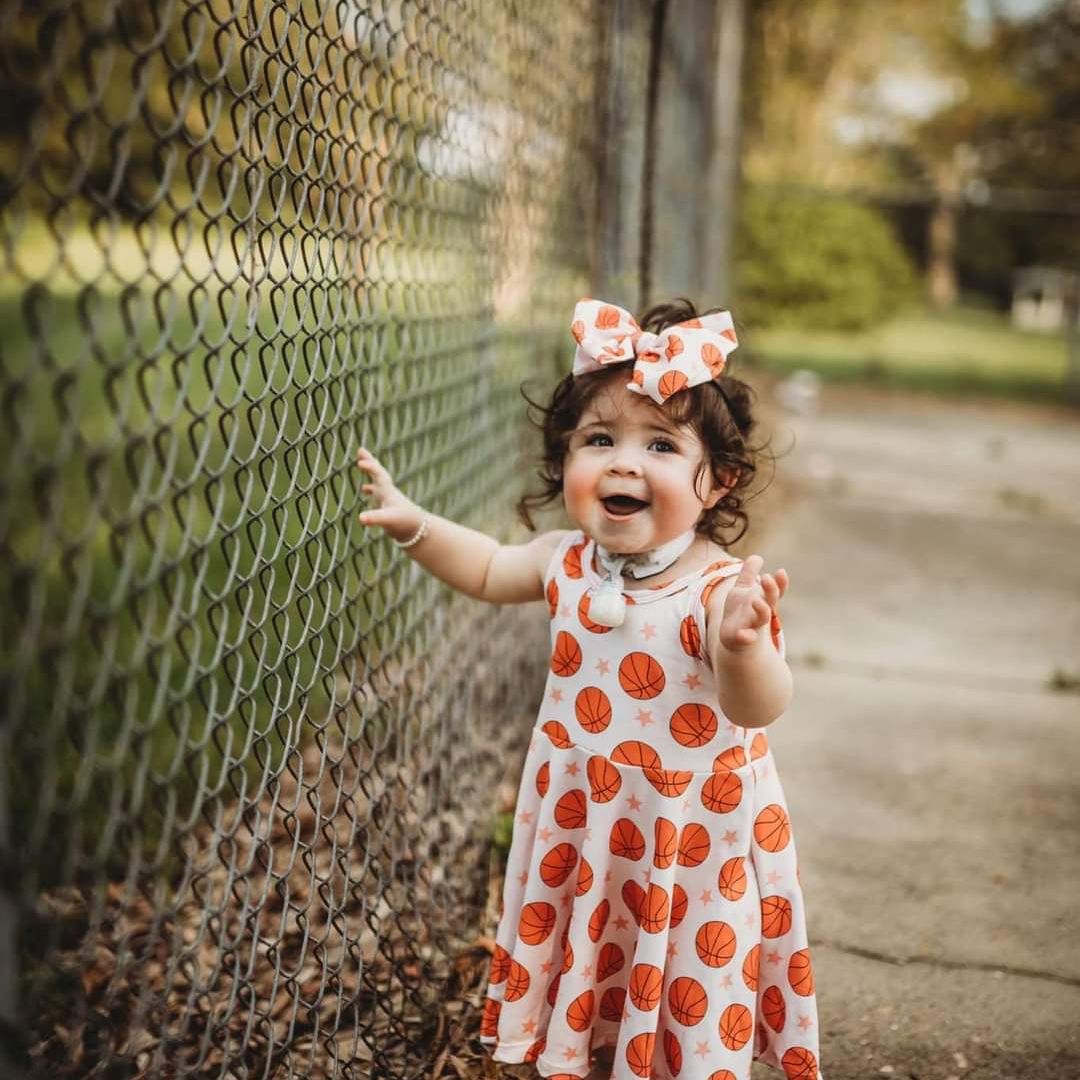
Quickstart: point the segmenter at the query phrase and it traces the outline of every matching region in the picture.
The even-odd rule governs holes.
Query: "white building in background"
[[[1012,324],[1019,329],[1050,333],[1063,331],[1070,316],[1075,326],[1080,327],[1080,272],[1059,268],[1034,266],[1020,269],[1014,272],[1011,312]]]

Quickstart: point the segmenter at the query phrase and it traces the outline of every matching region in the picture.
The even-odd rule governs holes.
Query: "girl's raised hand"
[[[357,451],[356,465],[370,477],[370,482],[362,484],[361,491],[377,502],[376,508],[360,512],[358,519],[362,525],[382,527],[394,540],[403,541],[414,535],[423,518],[423,511],[397,488],[385,467],[366,448],[362,447]]]
[[[720,644],[729,651],[736,652],[746,649],[757,643],[762,628],[768,628],[773,613],[778,613],[778,605],[789,584],[788,574],[782,569],[773,574],[759,574],[763,563],[761,556],[753,555],[746,559],[734,585],[725,599],[719,634]]]

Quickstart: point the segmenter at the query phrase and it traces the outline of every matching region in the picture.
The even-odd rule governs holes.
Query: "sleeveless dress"
[[[614,1045],[613,1080],[649,1077],[684,1080],[749,1080],[753,1058],[782,1070],[790,1080],[819,1080],[816,1000],[794,841],[783,792],[764,730],[735,727],[721,714],[705,642],[704,605],[712,588],[741,569],[740,561],[723,561],[654,589],[628,592],[624,625],[610,630],[588,619],[589,590],[601,581],[593,567],[594,543],[578,530],[563,538],[548,567],[544,583],[551,617],[552,651],[544,698],[523,769],[480,1036],[497,1062],[534,1062],[542,1077],[587,1077],[593,1048]],[[782,634],[775,623],[772,640],[782,650]]]

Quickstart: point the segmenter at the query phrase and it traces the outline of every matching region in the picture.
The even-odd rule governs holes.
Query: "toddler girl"
[[[732,525],[745,532],[742,494],[754,473],[749,390],[722,371],[736,340],[728,313],[697,314],[685,300],[653,308],[640,321],[613,304],[582,299],[570,327],[577,346],[572,372],[559,383],[543,412],[543,492],[524,496],[518,510],[531,529],[530,508],[561,497],[574,530],[548,532],[523,545],[508,545],[420,509],[395,487],[385,468],[364,448],[356,459],[377,508],[360,513],[361,524],[381,527],[422,566],[467,595],[501,604],[547,599],[553,647],[543,700],[522,774],[481,1034],[498,1062],[533,1062],[542,1076],[588,1077],[592,1050],[604,1048],[614,1078],[659,1077],[683,1080],[749,1080],[752,1059],[759,1059],[800,1080],[816,1080],[819,1074],[816,1002],[792,829],[764,728],[782,715],[792,695],[776,607],[788,584],[785,572],[761,573],[761,557],[734,560],[718,541]]]

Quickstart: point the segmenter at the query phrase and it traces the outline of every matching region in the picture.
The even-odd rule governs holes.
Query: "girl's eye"
[[[654,448],[663,452],[673,452],[677,449],[673,443],[666,439],[660,438],[653,440],[651,446]]]
[[[593,433],[586,438],[585,445],[589,446],[600,445],[612,445],[611,437],[604,433]]]

